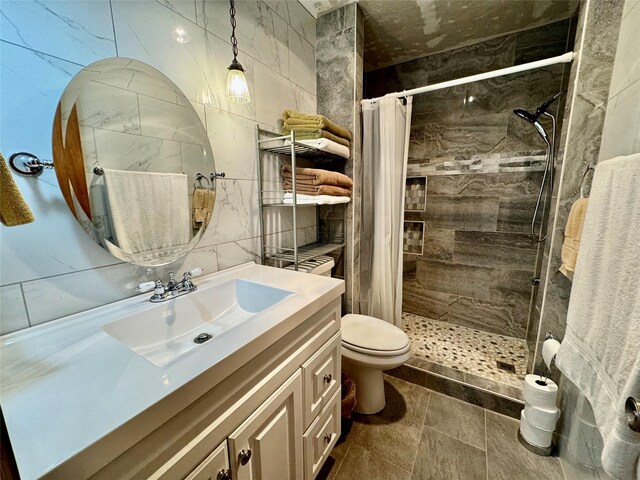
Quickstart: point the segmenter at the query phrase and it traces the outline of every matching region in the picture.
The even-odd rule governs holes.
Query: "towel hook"
[[[45,168],[50,169],[54,169],[54,163],[50,160],[41,160],[34,154],[27,152],[18,152],[11,155],[9,159],[9,164],[14,171],[25,176],[39,176]]]
[[[207,188],[209,189],[211,188],[211,184],[208,178],[198,171],[195,176],[194,185],[193,183],[194,189],[194,190],[198,188],[198,187],[203,188],[204,188],[203,184],[203,180],[207,182]]]
[[[581,198],[587,198],[584,194],[584,185],[587,175],[590,171],[594,171],[595,173],[595,167],[594,167],[590,165],[586,169],[581,179],[580,186],[580,194]]]

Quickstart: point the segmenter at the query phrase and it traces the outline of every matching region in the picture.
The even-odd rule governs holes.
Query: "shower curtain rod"
[[[577,55],[573,52],[568,52],[562,55],[541,60],[487,72],[457,79],[416,88],[395,93],[396,98],[402,98],[428,92],[488,79],[539,68],[560,63],[570,63]],[[373,102],[383,97],[377,97],[372,99],[365,99],[361,101],[362,105],[368,102]]]

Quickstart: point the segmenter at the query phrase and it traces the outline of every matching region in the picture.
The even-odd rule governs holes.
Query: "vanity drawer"
[[[186,477],[186,480],[219,480],[224,478],[225,473],[229,475],[229,455],[226,440],[214,450],[192,473]]]
[[[303,380],[304,426],[306,428],[310,425],[330,399],[336,390],[340,391],[340,383],[341,361],[340,351],[341,347],[341,333],[337,332],[325,345],[303,364],[302,368]]]
[[[313,480],[316,476],[335,445],[341,433],[341,403],[340,390],[338,389],[330,399],[325,407],[304,436],[305,476],[305,480]]]

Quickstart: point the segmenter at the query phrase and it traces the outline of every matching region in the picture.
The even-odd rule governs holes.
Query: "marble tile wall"
[[[477,154],[504,153],[508,155],[544,153],[544,143],[530,125],[512,114],[514,108],[534,109],[561,89],[563,72],[562,64],[414,96],[409,163],[438,163],[441,159],[455,157],[465,158]],[[501,37],[366,73],[365,82],[367,99],[395,91],[400,91],[560,55],[571,49],[572,44],[569,40],[571,19]],[[558,112],[558,104],[551,111]]]
[[[630,15],[637,9],[638,1],[588,0],[582,4],[577,23],[576,46],[579,56],[572,63],[567,86],[568,90],[556,169],[556,180],[548,224],[551,239],[545,246],[542,262],[541,294],[537,297],[536,314],[540,316],[539,336],[532,336],[538,346],[534,367],[535,371],[543,371],[539,348],[547,331],[562,340],[566,326],[566,317],[571,291],[571,281],[559,273],[561,248],[564,238],[564,230],[571,205],[579,198],[580,181],[585,168],[611,156],[631,152],[637,135],[637,130],[628,127],[630,122],[624,121],[625,129],[614,127],[629,111],[610,104],[610,99],[614,99],[633,86],[633,79],[639,77],[633,61],[637,55],[637,34],[629,33],[637,29],[637,19]],[[576,405],[580,396],[575,387],[555,368],[551,376],[560,383],[559,400],[563,414],[560,420],[558,443],[561,457],[568,467],[564,469],[568,479],[602,478],[597,470],[599,458],[597,439],[586,441],[578,440],[591,454],[584,456],[571,447],[582,434],[578,430],[566,427],[580,422],[580,414]],[[606,129],[605,117],[611,112],[610,129]],[[593,470],[583,469],[591,457]],[[635,97],[629,108],[637,108]],[[626,134],[612,139],[610,135],[620,135],[622,131]],[[611,81],[617,67],[615,82]]]
[[[351,203],[344,206],[320,206],[320,228],[328,238],[337,238],[344,235],[346,245],[340,258],[342,265],[337,268],[343,274],[346,284],[346,290],[343,300],[343,311],[350,313],[359,313],[360,281],[359,241],[361,216],[361,118],[360,101],[363,97],[363,59],[364,37],[364,16],[357,4],[353,3],[333,11],[318,18],[316,28],[316,53],[317,101],[318,113],[325,115],[350,130],[353,134],[351,158],[342,165],[335,166],[353,179],[354,183]]]
[[[0,334],[8,333],[131,296],[138,282],[165,275],[169,269],[181,271],[201,265],[208,273],[259,258],[258,194],[255,163],[255,125],[275,129],[282,110],[292,107],[307,112],[316,112],[315,19],[296,1],[272,0],[237,0],[239,59],[246,69],[252,101],[246,105],[229,104],[224,98],[227,67],[231,60],[228,2],[205,0],[147,0],[141,1],[79,0],[31,2],[3,0],[0,38],[1,76],[0,148],[6,156],[16,151],[30,151],[43,158],[51,158],[51,125],[56,106],[66,85],[84,66],[107,57],[129,57],[145,62],[166,74],[185,94],[204,120],[218,171],[226,171],[227,177],[219,182],[213,223],[195,250],[176,264],[153,272],[122,263],[91,242],[71,215],[61,195],[53,171],[47,171],[37,179],[15,178],[37,219],[33,224],[12,228],[0,227]],[[307,208],[300,216],[300,238],[313,238],[316,228],[315,208]],[[269,223],[284,237],[292,231],[291,219],[284,216]],[[171,33],[181,26],[191,39],[188,43],[176,44]]]
[[[424,213],[405,212],[405,221],[425,221],[425,242],[423,255],[405,255],[403,311],[507,336],[525,339],[528,331],[537,330],[537,324],[528,324],[532,290],[531,281],[536,275],[537,245],[531,243],[528,231],[542,175],[544,144],[531,125],[512,114],[514,108],[534,109],[545,100],[562,89],[563,66],[552,66],[531,71],[416,96],[414,100],[408,175],[427,175],[427,207]],[[366,98],[559,55],[571,49],[570,19],[367,73],[366,78]],[[552,110],[558,113],[558,104]]]

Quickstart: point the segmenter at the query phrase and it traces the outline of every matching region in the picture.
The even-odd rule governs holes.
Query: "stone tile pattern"
[[[424,243],[424,222],[412,222],[404,221],[403,242],[403,252],[406,254],[413,254],[422,255]]]
[[[318,112],[349,129],[353,135],[351,158],[334,166],[330,169],[340,170],[354,180],[351,202],[347,205],[319,206],[320,219],[319,228],[324,237],[337,238],[344,236],[346,245],[344,251],[338,260],[342,260],[335,270],[341,272],[346,284],[346,290],[343,299],[343,312],[348,313],[358,313],[360,293],[360,268],[359,251],[361,215],[361,120],[360,102],[363,91],[364,14],[357,4],[350,4],[319,17],[316,24],[316,56],[317,98]]]
[[[435,319],[522,339],[527,338],[527,331],[537,331],[537,323],[529,321],[532,279],[537,276],[536,263],[537,246],[528,241],[529,226],[542,176],[541,170],[544,160],[544,144],[532,126],[512,113],[515,108],[535,109],[540,103],[561,90],[564,71],[562,66],[549,67],[414,96],[408,175],[428,175],[425,213],[405,213],[405,221],[425,221],[425,251],[421,257],[405,257],[403,310]],[[572,47],[569,38],[571,19],[508,35],[370,72],[366,74],[367,97],[371,97],[533,61],[563,53]],[[558,114],[560,104],[554,104],[552,111]]]
[[[200,266],[208,273],[260,258],[255,145],[255,124],[275,129],[281,112],[287,108],[316,112],[315,19],[297,2],[249,0],[236,2],[241,63],[245,66],[252,102],[238,106],[225,100],[226,71],[231,55],[228,3],[197,0],[150,2],[116,2],[97,0],[74,2],[3,2],[0,35],[2,77],[0,150],[6,155],[27,149],[44,158],[51,158],[51,123],[59,98],[72,77],[87,65],[106,57],[132,57],[160,70],[184,92],[204,122],[212,147],[217,170],[226,172],[226,179],[218,181],[214,221],[195,250],[180,262],[152,271],[121,263],[89,240],[69,212],[61,195],[54,172],[49,170],[36,179],[15,178],[35,215],[35,223],[15,228],[3,228],[0,237],[1,290],[0,335],[129,297],[138,283],[165,276],[168,271],[182,272]],[[290,212],[272,213],[268,232],[292,234]],[[315,237],[316,215],[313,207],[301,214],[300,237]],[[177,45],[170,34],[179,24],[192,37],[188,43]],[[28,111],[30,115],[16,116],[16,111]]]
[[[343,435],[317,478],[321,480],[364,478],[371,480],[389,479],[442,480],[458,479],[465,480],[508,479],[539,480],[543,471],[544,477],[553,480],[564,480],[560,459],[556,457],[541,457],[527,451],[516,439],[519,421],[482,408],[385,375],[386,407],[381,413],[367,416],[354,415],[352,422],[343,422]]]
[[[527,370],[528,349],[525,341],[435,320],[408,313],[403,313],[403,329],[410,338],[412,355],[440,365],[518,388],[522,388],[522,383]],[[499,368],[498,361],[513,366],[514,372]]]
[[[424,211],[426,208],[426,186],[427,178],[426,177],[409,177],[406,179],[405,200],[405,211]]]
[[[535,314],[540,317],[540,335],[529,338],[530,342],[537,342],[537,354],[534,359],[534,372],[544,371],[541,355],[541,348],[545,332],[549,332],[561,340],[566,329],[566,318],[571,291],[571,282],[559,272],[564,231],[570,207],[580,197],[580,180],[587,166],[596,164],[600,158],[604,160],[610,154],[624,153],[611,150],[612,143],[624,149],[635,142],[636,129],[632,128],[632,118],[623,122],[624,128],[617,128],[617,137],[604,140],[603,134],[610,99],[624,99],[624,93],[636,83],[629,83],[638,73],[628,75],[624,72],[637,72],[637,65],[626,62],[630,56],[637,61],[637,47],[628,45],[637,41],[637,22],[633,21],[633,10],[637,9],[637,3],[611,0],[592,0],[581,7],[576,24],[575,49],[581,54],[569,67],[570,75],[565,76],[567,94],[562,131],[559,142],[559,153],[556,165],[556,178],[548,222],[551,241],[546,243],[542,259],[540,291],[535,306]],[[567,380],[555,368],[551,376],[560,386],[558,402],[563,405],[565,396],[571,395]],[[570,441],[570,435],[560,434],[557,439],[563,460],[568,459],[566,446]],[[563,409],[565,416],[563,422],[570,423],[578,417],[573,408]],[[625,115],[612,101],[611,120],[615,125],[617,114]],[[619,49],[620,62],[615,81],[613,80],[617,56]],[[626,108],[636,108],[636,97]],[[633,32],[633,40],[627,38],[629,27]],[[591,478],[578,472],[574,478]]]
[[[562,64],[422,94],[414,97],[411,133],[410,162],[435,162],[442,157],[469,156],[474,154],[503,153],[518,154],[536,152],[544,153],[544,144],[532,126],[512,113],[515,108],[534,109],[561,89],[563,72]],[[366,73],[366,98],[375,97],[395,91],[400,91],[560,55],[569,49],[568,35],[571,22],[567,19],[553,24],[500,37]],[[557,103],[551,112],[558,113]]]
[[[530,239],[529,226],[543,172],[530,171],[440,174],[428,175],[426,210],[422,212],[405,212],[405,221],[425,221],[424,251],[421,256],[404,256],[403,311],[443,321],[522,339],[526,338],[532,279],[535,275],[535,263],[537,247]]]

